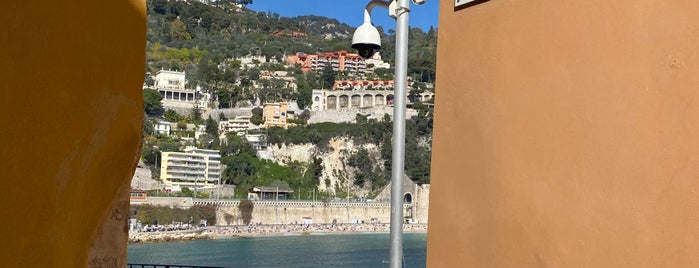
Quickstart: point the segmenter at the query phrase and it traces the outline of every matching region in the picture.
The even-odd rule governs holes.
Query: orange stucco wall
[[[455,11],[452,1],[442,1],[440,9],[436,104],[427,259],[429,267],[698,267],[699,260],[699,98],[699,1],[624,0],[529,1],[492,0]]]
[[[73,1],[6,1],[0,11],[0,87],[0,174],[3,184],[1,208],[2,218],[0,258],[4,267],[84,267],[88,265],[88,257],[97,252],[99,257],[90,260],[90,266],[116,267],[125,261],[125,243],[113,244],[108,241],[120,241],[126,235],[124,215],[128,215],[128,184],[137,160],[143,115],[141,86],[143,79],[145,32],[145,1],[110,0],[106,1],[77,0]],[[115,233],[109,226],[118,226]],[[99,246],[112,246],[107,249]]]

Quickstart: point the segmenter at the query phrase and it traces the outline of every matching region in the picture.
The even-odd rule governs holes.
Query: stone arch
[[[327,97],[327,105],[326,109],[330,110],[334,110],[337,109],[337,96],[332,95]]]
[[[377,106],[385,105],[385,99],[383,94],[376,94],[374,98],[375,99],[374,104]]]
[[[338,109],[347,108],[349,108],[349,96],[347,95],[341,95],[339,96],[338,105]]]
[[[413,199],[412,194],[408,192],[409,193],[405,193],[403,198],[403,202],[406,204],[412,204]]]
[[[361,107],[373,107],[374,105],[373,96],[370,94],[366,94],[362,96],[364,97],[363,98],[362,103],[363,101],[363,106]]]
[[[361,106],[361,95],[357,94],[355,94],[351,96],[351,99],[350,108],[360,108]]]

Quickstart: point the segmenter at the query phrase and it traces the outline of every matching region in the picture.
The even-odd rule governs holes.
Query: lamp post
[[[360,56],[366,59],[371,57],[381,48],[380,37],[376,28],[371,25],[370,13],[375,6],[388,7],[390,16],[396,18],[396,34],[394,102],[392,160],[391,185],[390,264],[391,268],[400,268],[403,264],[402,228],[403,224],[402,187],[402,182],[404,174],[405,148],[405,132],[407,77],[407,52],[408,48],[409,0],[372,0],[367,5],[364,12],[364,24],[358,27],[354,34],[352,47],[357,49]],[[425,0],[412,0],[417,4],[422,4]]]

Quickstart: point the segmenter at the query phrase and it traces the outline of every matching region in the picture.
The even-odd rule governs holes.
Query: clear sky
[[[336,19],[349,25],[355,27],[359,26],[363,21],[363,9],[370,0],[253,0],[253,4],[246,6],[250,9],[258,11],[278,13],[284,17],[292,17],[304,15],[314,15],[323,16]],[[411,27],[419,27],[426,31],[432,26],[437,28],[439,0],[428,0],[422,5],[418,6],[411,3],[411,11],[409,17]],[[395,29],[395,21],[388,16],[388,9],[378,7],[373,9],[372,14],[372,22],[376,25],[381,25],[386,30],[391,29]]]

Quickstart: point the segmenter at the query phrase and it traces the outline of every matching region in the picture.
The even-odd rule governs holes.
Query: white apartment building
[[[221,133],[221,137],[224,138],[227,133],[235,133],[241,135],[238,133],[245,133],[249,129],[253,128],[254,126],[250,121],[252,115],[243,115],[241,116],[236,116],[235,118],[224,121],[219,122],[219,130]]]
[[[241,69],[245,67],[250,68],[256,67],[260,64],[266,62],[267,62],[267,60],[266,56],[254,55],[249,55],[249,54],[244,56],[235,58],[235,60],[237,60],[241,62]]]
[[[366,59],[365,61],[367,69],[369,72],[373,72],[375,69],[380,68],[390,69],[390,64],[386,62],[383,61],[380,52],[376,52],[370,59]]]
[[[170,135],[171,133],[172,127],[172,123],[165,121],[159,121],[154,125],[155,131],[156,133],[164,135]]]
[[[221,174],[224,168],[220,161],[221,159],[220,152],[216,150],[198,149],[194,147],[187,147],[184,152],[162,152],[160,176],[161,181],[169,188],[176,188],[187,187],[192,189],[213,188],[220,183]]]
[[[256,151],[260,151],[267,150],[268,146],[267,139],[268,135],[266,131],[265,132],[261,132],[249,133],[245,134],[245,138],[248,142]]]

